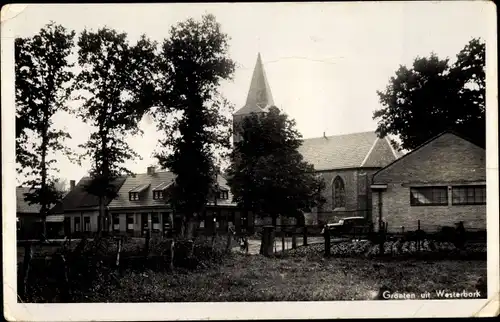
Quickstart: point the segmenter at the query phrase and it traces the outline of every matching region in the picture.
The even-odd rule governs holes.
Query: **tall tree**
[[[201,21],[190,19],[171,28],[169,38],[164,41],[160,58],[160,88],[155,115],[159,130],[166,134],[160,144],[160,149],[156,156],[161,166],[169,169],[176,174],[176,178],[171,200],[173,206],[176,211],[183,214],[183,223],[181,229],[181,236],[190,238],[192,233],[192,219],[204,209],[210,190],[214,187],[216,150],[229,148],[230,119],[223,113],[231,107],[218,90],[222,80],[230,79],[235,67],[234,63],[228,56],[228,36],[221,31],[221,27],[213,15],[204,15]]]
[[[485,116],[485,44],[479,39],[473,39],[460,51],[455,62],[451,65],[448,59],[440,59],[434,54],[427,58],[416,57],[412,68],[401,66],[396,72],[396,76],[392,77],[385,91],[378,91],[380,102],[383,107],[374,112],[373,118],[378,120],[377,133],[381,136],[388,134],[400,137],[400,144],[393,141],[393,145],[399,149],[413,149],[432,137],[446,130],[453,130],[469,138],[481,146],[485,146],[486,129]]]
[[[228,182],[236,202],[244,209],[262,216],[271,216],[274,226],[278,216],[294,217],[311,208],[320,205],[325,201],[321,194],[324,187],[324,181],[315,173],[313,165],[304,161],[302,156],[298,150],[302,142],[300,133],[295,129],[295,121],[289,119],[275,107],[271,107],[269,111],[262,115],[252,114],[244,119],[241,125],[242,140],[236,143],[231,156],[231,164],[227,172]]]
[[[99,207],[98,234],[110,224],[105,207],[108,201],[115,197],[114,180],[121,175],[131,173],[124,165],[125,161],[139,156],[131,149],[126,140],[126,135],[136,135],[141,133],[138,123],[152,103],[154,89],[156,45],[144,36],[133,46],[129,44],[126,34],[104,27],[95,32],[84,30],[81,34],[78,41],[78,62],[82,70],[76,78],[75,90],[79,93],[77,99],[83,102],[77,112],[80,117],[96,129],[90,136],[89,140],[81,146],[85,151],[82,157],[92,159],[92,168],[90,172],[92,179],[86,188],[89,193],[99,197]]]
[[[65,103],[69,94],[69,82],[73,76],[71,69],[72,65],[66,60],[71,53],[74,43],[74,31],[69,31],[61,26],[51,22],[41,29],[39,33],[29,38],[16,38],[15,44],[16,104],[16,158],[19,174],[26,174],[30,179],[24,184],[29,184],[33,188],[25,196],[27,202],[41,205],[40,213],[42,218],[43,236],[46,236],[46,217],[50,209],[62,196],[55,187],[55,179],[50,176],[50,172],[56,170],[51,166],[57,161],[50,158],[51,153],[61,152],[69,157],[72,153],[63,145],[63,141],[71,136],[66,132],[56,129],[53,124],[53,116],[59,111],[67,110]]]

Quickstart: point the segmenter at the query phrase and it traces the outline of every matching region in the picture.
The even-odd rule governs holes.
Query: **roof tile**
[[[316,171],[326,170],[368,167],[382,167],[396,159],[396,157],[388,145],[387,140],[378,138],[375,132],[362,132],[356,133],[316,138],[304,139],[299,151],[303,155],[304,160],[314,165]]]

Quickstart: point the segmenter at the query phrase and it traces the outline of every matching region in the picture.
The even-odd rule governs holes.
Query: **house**
[[[400,154],[395,151],[387,138],[378,138],[375,132],[364,132],[341,135],[304,139],[302,145],[299,150],[306,161],[314,165],[316,171],[324,180],[327,188],[322,192],[327,202],[320,208],[314,209],[312,213],[305,214],[305,220],[307,224],[322,224],[335,221],[348,216],[363,216],[371,221],[371,191],[369,187],[372,174],[398,158]],[[235,143],[241,140],[241,123],[243,119],[253,113],[260,114],[266,113],[274,103],[269,84],[265,73],[260,53],[257,59],[245,105],[233,114],[233,142]]]
[[[182,215],[173,211],[170,203],[169,192],[175,181],[175,176],[172,172],[164,171],[156,171],[155,167],[148,167],[146,172],[119,178],[112,183],[117,195],[106,206],[110,221],[103,226],[103,231],[110,232],[116,235],[125,235],[141,237],[145,236],[148,232],[152,235],[167,235],[172,227],[178,232],[182,219]],[[83,178],[75,188],[73,193],[68,194],[57,210],[64,214],[67,225],[67,232],[76,235],[83,233],[89,234],[98,231],[98,198],[85,191],[84,185],[89,183],[90,178]],[[198,228],[214,227],[221,229],[226,229],[229,222],[234,223],[237,227],[241,225],[240,214],[236,209],[236,205],[231,202],[232,197],[225,180],[222,176],[218,176],[218,189],[207,204],[203,213],[199,215]]]
[[[417,229],[418,221],[420,221],[421,229],[427,232],[433,232],[444,226],[453,226],[462,220],[466,229],[477,230],[486,230],[486,162],[484,149],[455,133],[447,131],[429,140],[409,153],[376,172],[373,177],[371,187],[373,194],[372,202],[376,220],[380,219],[388,223],[388,230],[396,232],[401,230],[412,231]]]
[[[51,213],[63,216],[63,231],[66,236],[71,235],[76,237],[77,236],[91,233],[97,231],[98,225],[99,203],[99,198],[86,191],[86,186],[91,183],[91,179],[88,177],[84,177],[75,185],[72,181],[70,191],[66,194],[60,202],[52,208]],[[113,190],[116,194],[125,181],[125,177],[121,177],[114,180],[111,184]],[[107,230],[108,225],[104,225],[103,230]],[[109,205],[110,201],[106,201],[106,207]]]
[[[17,239],[32,239],[39,238],[43,231],[42,220],[40,215],[41,205],[37,204],[31,204],[25,200],[26,195],[31,191],[30,187],[21,187],[16,187],[16,205]],[[62,235],[64,217],[56,214],[50,213],[46,218],[46,232],[48,238],[54,238]]]
[[[176,174],[166,171],[156,171],[154,167],[148,167],[146,173],[137,174],[133,176],[128,176],[118,192],[118,196],[108,205],[112,216],[112,230],[116,233],[124,233],[135,236],[145,236],[148,231],[154,235],[166,234],[170,228],[180,229],[182,217],[181,213],[175,213],[170,204],[169,189],[174,183]],[[240,225],[239,214],[236,210],[236,204],[231,202],[232,196],[223,177],[218,175],[218,184],[217,199],[214,194],[209,200],[203,213],[199,215],[199,228],[204,228],[215,224],[216,228],[225,229],[227,223],[231,222],[238,226]]]

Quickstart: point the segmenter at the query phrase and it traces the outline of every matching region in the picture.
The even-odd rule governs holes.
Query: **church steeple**
[[[260,53],[258,53],[257,61],[254,70],[247,98],[246,105],[256,105],[262,108],[269,106],[274,104],[269,84],[267,80]]]
[[[266,76],[261,57],[260,53],[258,53],[256,64],[253,73],[251,82],[246,101],[245,106],[236,112],[235,115],[249,114],[253,112],[257,113],[266,111],[267,107],[274,105],[274,103],[269,84]]]
[[[241,131],[240,126],[244,118],[252,113],[256,113],[258,114],[267,112],[269,107],[274,105],[274,103],[270,88],[264,69],[260,53],[258,53],[256,64],[253,73],[245,105],[243,107],[233,114],[233,143],[237,142],[241,139],[240,132]]]

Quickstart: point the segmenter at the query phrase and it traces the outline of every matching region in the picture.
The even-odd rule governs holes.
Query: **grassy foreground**
[[[484,286],[477,285],[479,279],[486,280],[486,261],[449,261],[397,260],[389,261],[354,258],[332,258],[324,259],[317,253],[312,256],[289,256],[282,258],[269,258],[236,254],[226,259],[222,265],[198,271],[179,271],[173,274],[148,270],[142,272],[124,271],[113,285],[87,293],[82,301],[95,302],[180,302],[211,301],[307,301],[364,300],[375,299],[381,289],[397,292],[413,292],[417,294],[430,291],[432,297],[439,290],[476,292],[479,288],[485,297]]]

